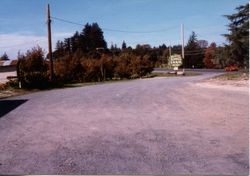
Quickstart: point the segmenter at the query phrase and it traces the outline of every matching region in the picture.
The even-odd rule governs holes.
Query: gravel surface
[[[214,88],[197,85],[200,80],[216,75],[212,73],[204,73],[203,75],[192,77],[157,78],[136,80],[132,81],[83,87],[54,90],[10,98],[6,100],[0,100],[1,115],[0,122],[0,174],[167,174],[232,174],[247,175],[249,170],[249,118],[249,91]]]

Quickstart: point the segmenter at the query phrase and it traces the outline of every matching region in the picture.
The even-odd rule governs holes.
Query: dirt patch
[[[245,73],[240,73],[236,72],[238,73],[228,73],[218,76],[208,79],[202,81],[196,84],[196,85],[204,87],[213,88],[229,89],[230,90],[244,91],[248,92],[249,88],[249,74]]]
[[[4,90],[0,90],[0,99],[1,99],[14,96],[21,95],[25,94],[25,91],[27,94],[27,91],[22,90],[20,89],[21,90],[13,89],[8,89]]]

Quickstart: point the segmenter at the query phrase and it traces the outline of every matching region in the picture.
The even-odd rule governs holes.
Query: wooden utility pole
[[[169,54],[171,58],[171,42],[169,48]]]
[[[184,62],[184,57],[185,59],[184,52],[184,26],[185,25],[181,24],[181,29],[182,43],[182,52],[183,66],[183,72],[184,70],[185,65]]]
[[[52,46],[51,42],[52,44],[51,37],[51,26],[50,11],[50,7],[48,3],[47,10],[47,18],[48,34],[48,55],[50,62],[49,68],[50,70],[50,81],[54,80],[53,79],[54,72],[53,71],[53,67],[52,52]]]

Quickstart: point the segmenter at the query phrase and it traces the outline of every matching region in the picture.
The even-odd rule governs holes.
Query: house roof
[[[0,61],[0,66],[13,66],[17,65],[17,60],[9,60],[5,61]]]

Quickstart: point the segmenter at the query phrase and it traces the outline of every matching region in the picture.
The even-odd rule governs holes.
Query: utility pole
[[[49,69],[50,67],[50,81],[53,81],[53,74],[54,76],[53,67],[52,52],[51,32],[51,24],[50,11],[50,7],[48,3],[47,10],[47,18],[48,34],[48,55],[50,62]]]
[[[171,61],[171,44],[170,42],[169,49],[169,53],[168,66],[170,65]]]
[[[171,58],[171,42],[169,48],[169,54]]]
[[[184,71],[184,66],[185,68],[184,60],[185,56],[184,55],[184,26],[185,25],[181,24],[181,29],[182,43],[182,52],[183,66],[183,73]]]

